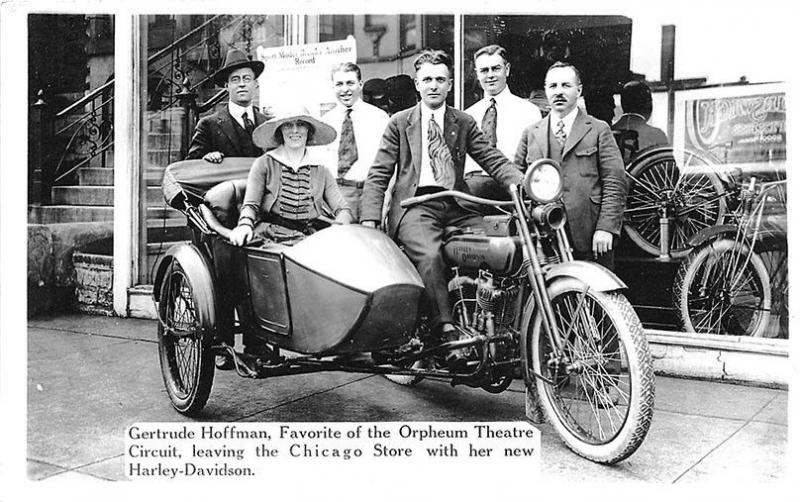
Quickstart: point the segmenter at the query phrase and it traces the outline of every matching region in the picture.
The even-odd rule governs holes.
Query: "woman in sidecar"
[[[254,144],[269,151],[256,160],[250,170],[237,227],[230,232],[230,242],[240,247],[254,235],[262,237],[274,242],[291,244],[301,240],[316,229],[311,223],[324,214],[324,203],[335,216],[337,223],[351,223],[352,215],[330,171],[314,159],[306,146],[330,144],[337,136],[334,129],[311,116],[307,109],[300,106],[292,106],[277,117],[262,124],[253,133]]]

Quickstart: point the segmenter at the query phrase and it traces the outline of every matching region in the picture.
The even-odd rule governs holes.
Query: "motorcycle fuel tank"
[[[492,271],[503,274],[509,274],[520,266],[522,260],[521,243],[517,237],[491,237],[483,235],[476,235],[466,234],[453,236],[444,245],[445,258],[451,263],[461,266],[472,268],[488,267]]]

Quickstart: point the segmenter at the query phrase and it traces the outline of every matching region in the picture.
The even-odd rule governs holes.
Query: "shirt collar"
[[[620,119],[621,119],[627,116],[636,117],[640,118],[642,121],[647,122],[647,119],[642,115],[637,113],[629,112],[630,113],[625,113],[621,115]]]
[[[239,105],[229,100],[228,105],[228,109],[231,115],[238,121],[242,121],[242,114],[247,113],[249,118],[254,122],[254,116],[252,108],[252,104],[245,107]]]
[[[296,169],[292,167],[286,155],[283,145],[281,145],[265,154],[269,156],[288,168],[289,168],[296,172]],[[319,164],[316,154],[316,152],[312,152],[307,146],[300,163],[297,167],[297,169],[304,166],[313,166]]]
[[[444,122],[444,116],[447,105],[443,104],[442,106],[435,110],[430,109],[429,107],[422,102],[420,102],[420,106],[422,117],[426,124],[430,119],[431,114],[433,114],[437,123],[442,126]]]
[[[551,117],[550,124],[551,130],[555,133],[557,129],[557,125],[560,120],[564,122],[565,133],[566,132],[568,136],[570,132],[578,113],[578,107],[576,106],[571,112],[564,117],[560,118],[553,112],[551,112],[550,117]]]
[[[484,95],[484,99],[486,102],[487,107],[490,106],[490,98],[494,98],[497,103],[503,102],[508,99],[512,95],[507,85],[502,91],[496,95],[492,96],[485,92]]]

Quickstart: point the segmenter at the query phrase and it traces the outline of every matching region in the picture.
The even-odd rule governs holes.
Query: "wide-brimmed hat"
[[[238,69],[248,67],[252,69],[256,78],[263,72],[265,66],[263,62],[250,60],[242,50],[234,48],[228,51],[224,64],[214,75],[213,79],[216,84],[221,87],[225,87],[229,74]]]
[[[276,117],[258,126],[253,133],[253,141],[255,145],[263,149],[268,149],[277,147],[280,143],[276,140],[276,133],[282,125],[288,122],[299,121],[304,121],[311,125],[314,130],[306,146],[325,145],[332,143],[335,139],[337,134],[334,128],[311,115],[308,109],[301,105],[295,104],[291,104],[279,109],[275,109]]]

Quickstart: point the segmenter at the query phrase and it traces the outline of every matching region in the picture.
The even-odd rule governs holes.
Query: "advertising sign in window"
[[[356,61],[356,41],[351,35],[344,40],[289,46],[264,48],[259,46],[256,51],[257,59],[265,63],[265,70],[259,79],[260,89],[260,103],[264,106],[271,106],[290,101],[303,103],[313,114],[319,116],[335,105],[335,98],[332,91],[330,70],[339,63]]]
[[[685,100],[685,138],[686,146],[703,151],[712,152],[724,163],[770,163],[786,159],[786,110],[785,93],[781,91],[752,94],[745,92],[735,95],[699,97]]]

